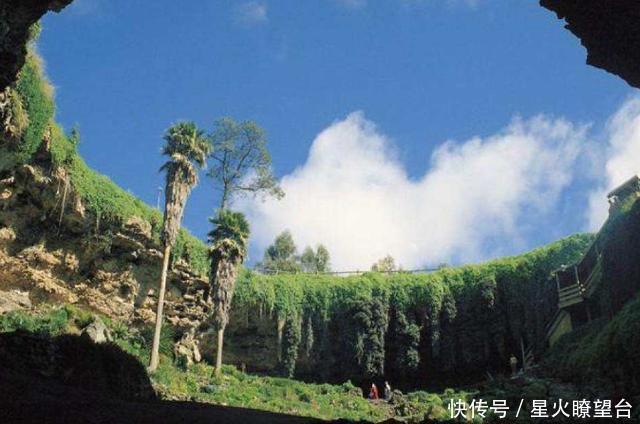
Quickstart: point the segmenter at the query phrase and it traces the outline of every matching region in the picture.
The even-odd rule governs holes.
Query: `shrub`
[[[553,311],[553,298],[546,295],[546,288],[556,289],[550,278],[551,272],[561,265],[577,261],[593,239],[593,235],[576,235],[522,255],[490,261],[484,264],[445,268],[429,274],[401,274],[385,275],[373,273],[347,277],[336,277],[325,275],[293,274],[265,275],[248,271],[242,272],[237,283],[232,308],[241,311],[265,311],[286,322],[283,338],[282,361],[287,375],[295,374],[298,353],[303,350],[308,357],[323,365],[316,370],[305,369],[305,376],[333,382],[349,379],[361,383],[391,371],[396,383],[412,387],[423,386],[436,379],[438,383],[483,377],[485,370],[502,370],[507,363],[508,355],[519,350],[521,337],[527,345],[543,338],[545,315]],[[301,335],[305,335],[301,350]]]
[[[66,312],[69,319],[80,329],[84,328],[90,324],[94,321],[94,316],[91,312],[77,307],[73,305],[65,305],[63,308]]]
[[[23,311],[13,311],[0,316],[0,332],[11,332],[19,330],[27,331],[33,333],[54,335],[58,335],[64,332],[68,326],[69,316],[65,308],[55,308],[42,315],[33,315]]]
[[[38,148],[42,142],[44,134],[52,119],[54,114],[53,91],[50,85],[43,76],[41,61],[38,56],[31,52],[27,56],[25,64],[21,70],[16,85],[16,89],[21,98],[22,104],[28,116],[28,120],[29,124],[24,132],[18,151],[17,159],[22,162],[28,161]]]
[[[165,322],[161,329],[160,346],[159,350],[161,354],[171,358],[173,357],[173,349],[175,341],[175,331],[173,327],[169,324]],[[150,344],[153,339],[154,329],[154,325],[148,325],[142,330],[141,335],[146,344]]]

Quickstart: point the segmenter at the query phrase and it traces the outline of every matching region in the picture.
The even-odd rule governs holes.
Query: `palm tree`
[[[211,266],[210,277],[211,294],[213,303],[213,314],[212,318],[214,326],[217,330],[216,376],[221,372],[224,331],[229,319],[229,313],[239,266],[245,258],[250,230],[248,222],[242,213],[228,210],[220,210],[217,217],[209,220],[214,224],[214,228],[209,234],[209,240],[212,244],[210,251]]]
[[[198,180],[198,168],[202,168],[211,149],[209,141],[193,122],[179,122],[168,129],[164,136],[165,144],[161,153],[170,159],[159,169],[166,172],[165,201],[165,206],[162,236],[164,250],[155,326],[149,371],[155,371],[159,362],[159,348],[163,314],[163,307],[170,253],[178,235],[185,206],[188,196]]]

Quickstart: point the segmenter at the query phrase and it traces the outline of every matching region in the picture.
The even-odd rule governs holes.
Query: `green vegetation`
[[[13,311],[0,316],[0,332],[10,332],[18,330],[22,330],[38,334],[59,335],[67,331],[70,317],[67,310],[62,309],[54,309],[40,316],[36,316],[17,311]]]
[[[271,166],[271,158],[266,145],[265,131],[252,121],[237,122],[227,117],[217,121],[213,132],[209,137],[212,147],[212,152],[210,156],[210,169],[207,175],[214,180],[214,188],[221,190],[220,203],[220,211],[226,209],[235,197],[241,195],[248,195],[252,196],[265,195],[281,198],[284,194],[272,173]]]
[[[216,218],[212,218],[211,222],[215,226],[209,234],[209,239],[212,245],[210,250],[211,266],[210,278],[211,296],[213,304],[212,321],[217,332],[216,374],[220,374],[222,366],[222,357],[224,332],[229,320],[229,316],[239,267],[246,257],[250,232],[249,224],[243,214],[239,212],[234,212],[227,209],[220,209]]]
[[[30,53],[27,58],[26,62],[20,73],[20,77],[16,85],[16,89],[20,96],[25,111],[28,117],[29,124],[26,128],[22,136],[22,140],[17,150],[18,152],[16,159],[20,161],[28,160],[36,151],[40,145],[46,130],[53,117],[54,112],[53,93],[50,85],[42,76],[42,66],[39,59],[34,53]]]
[[[329,252],[325,246],[320,243],[315,250],[309,246],[306,247],[300,257],[301,271],[308,273],[325,273],[331,271],[330,260],[330,256]]]
[[[163,226],[163,215],[88,166],[76,151],[81,137],[76,129],[68,135],[55,121],[53,93],[37,56],[31,52],[12,92],[12,119],[10,127],[4,129],[9,138],[0,144],[0,172],[27,163],[49,164],[36,154],[43,142],[48,142],[52,165],[66,169],[72,189],[82,197],[96,235],[121,227],[134,215],[150,223],[156,244],[170,240],[173,261],[185,260],[196,273],[215,276],[212,286],[217,288],[218,327],[223,329],[228,319],[230,299],[235,310],[249,314],[260,310],[281,322],[279,371],[286,377],[299,376],[340,385],[309,384],[282,378],[250,376],[231,367],[212,367],[202,363],[187,369],[172,362],[174,335],[167,325],[159,334],[160,365],[153,377],[157,389],[167,398],[187,399],[323,418],[382,419],[394,416],[445,418],[448,398],[467,398],[469,394],[446,391],[442,396],[418,391],[402,397],[393,405],[370,403],[362,398],[360,390],[347,381],[364,382],[392,375],[394,387],[444,387],[453,381],[457,384],[507,368],[509,356],[544,340],[544,326],[554,310],[554,285],[549,278],[552,270],[578,260],[593,239],[591,235],[576,235],[523,255],[457,268],[447,267],[430,274],[384,273],[396,269],[393,257],[382,258],[369,273],[344,278],[298,272],[320,273],[329,269],[329,254],[323,247],[307,248],[299,258],[290,232],[282,233],[266,251],[262,270],[286,272],[278,275],[265,275],[241,269],[234,293],[235,273],[246,251],[246,237],[234,233],[214,234],[213,261],[206,245],[179,228],[184,202],[197,176],[193,164],[204,162],[206,140],[216,147],[210,176],[222,185],[221,212],[216,223],[220,232],[227,202],[240,192],[281,194],[272,176],[263,133],[255,124],[222,120],[208,139],[191,124],[180,124],[167,134],[168,174],[185,179],[176,186],[169,177],[166,192],[171,225]],[[565,336],[547,355],[545,365],[555,377],[607,387],[610,392],[637,393],[640,388],[640,299],[636,298],[609,322],[598,320]],[[612,214],[601,235],[616,241],[602,268],[611,281],[630,281],[613,287],[602,299],[628,299],[634,283],[634,269],[612,262],[639,248],[627,219],[640,216],[635,198],[629,198]],[[94,315],[75,307],[50,308],[37,315],[14,312],[0,316],[0,332],[21,330],[53,335],[79,331],[94,321]],[[149,360],[152,329],[131,330],[124,324],[102,317],[111,329],[117,345],[145,363]],[[529,381],[525,389],[531,398],[548,396],[551,388],[546,381]],[[496,398],[521,390],[502,381],[493,388]],[[245,186],[244,176],[253,173],[257,176]],[[199,147],[195,155],[189,149],[196,140]],[[618,312],[613,303],[609,311]],[[224,279],[217,274],[223,268]]]
[[[601,390],[606,389],[610,393],[638,393],[640,389],[640,296],[631,301],[610,321],[603,319],[594,321],[563,336],[545,357],[545,365],[552,375],[556,375],[565,380],[583,384],[598,385]]]
[[[364,399],[360,389],[349,383],[338,385],[321,384],[321,385],[309,384],[282,378],[252,376],[241,372],[232,367],[224,366],[222,375],[212,377],[215,368],[204,364],[197,364],[188,371],[169,366],[161,366],[154,377],[157,388],[166,395],[193,399],[200,402],[208,402],[217,404],[250,408],[290,414],[330,419],[347,418],[345,419],[380,421],[389,417],[392,412],[387,405],[376,405]]]
[[[211,147],[208,141],[193,122],[179,122],[168,129],[163,137],[165,142],[161,153],[169,158],[161,168],[165,173],[165,204],[161,237],[163,248],[163,257],[157,304],[155,329],[149,369],[154,372],[159,362],[159,348],[163,318],[164,299],[166,288],[167,275],[169,267],[171,250],[175,245],[180,229],[186,203],[192,189],[197,185],[199,169],[203,168]]]
[[[378,272],[388,272],[397,271],[398,269],[397,264],[396,266],[395,260],[390,254],[379,260],[371,266],[371,271]]]
[[[281,366],[284,375],[301,375],[322,381],[340,382],[348,379],[359,382],[384,375],[392,375],[396,385],[424,387],[483,376],[487,370],[499,372],[507,367],[510,354],[519,352],[521,340],[528,347],[543,339],[545,322],[555,310],[553,297],[546,294],[556,286],[550,280],[550,273],[561,265],[576,262],[594,238],[590,234],[570,237],[523,255],[491,261],[483,264],[443,269],[430,274],[395,273],[391,275],[372,273],[342,278],[325,275],[301,274],[264,275],[246,271],[239,277],[233,307],[238,311],[263,311],[286,323],[283,331]],[[302,352],[307,357],[306,366],[298,364],[297,358]]]
[[[221,375],[216,376],[213,367],[204,363],[194,365],[187,369],[174,363],[171,359],[172,351],[172,333],[163,331],[161,347],[161,361],[157,370],[151,377],[154,387],[162,398],[206,402],[222,405],[248,408],[327,419],[343,419],[379,421],[392,417],[421,418],[426,414],[431,418],[445,418],[449,415],[446,407],[450,399],[469,399],[469,393],[448,389],[441,395],[423,392],[417,392],[406,395],[397,394],[397,401],[390,404],[384,402],[374,403],[363,398],[361,390],[348,382],[339,385],[321,384],[310,384],[282,378],[254,376],[238,371],[235,367],[224,366]],[[77,333],[94,319],[92,314],[72,306],[46,309],[37,314],[18,311],[0,316],[0,332],[23,330],[42,334],[57,335],[68,333]],[[136,331],[120,323],[101,316],[111,330],[115,344],[125,351],[133,355],[143,364],[148,362],[149,356],[148,342],[144,341],[152,335],[152,328]]]
[[[98,233],[106,231],[110,227],[119,227],[134,215],[151,223],[154,238],[159,244],[161,236],[162,214],[115,184],[107,177],[96,172],[88,167],[77,151],[79,136],[75,130],[68,136],[54,120],[53,90],[44,75],[39,58],[34,52],[30,52],[15,87],[12,108],[19,111],[14,113],[13,132],[20,137],[15,143],[5,139],[0,144],[0,171],[9,169],[17,165],[32,162],[34,154],[45,139],[49,139],[52,165],[65,168],[70,176],[71,188],[80,194],[88,213],[95,218],[94,232]],[[209,262],[207,256],[207,245],[184,230],[180,230],[174,247],[173,260],[184,259],[194,271],[204,276],[209,272]]]
[[[264,250],[264,254],[263,261],[256,265],[260,271],[267,273],[277,273],[281,272],[288,273],[295,273],[300,272],[300,265],[297,256],[297,249],[290,230],[285,230],[275,238],[274,242]]]
[[[298,255],[297,247],[289,230],[285,230],[277,236],[272,244],[266,248],[264,254],[262,262],[258,263],[256,268],[262,272],[270,274],[279,273],[326,273],[330,272],[330,253],[324,245],[319,244],[315,250],[309,246],[305,247],[302,254]]]

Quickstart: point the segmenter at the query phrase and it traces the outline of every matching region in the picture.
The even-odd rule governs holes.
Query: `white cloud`
[[[603,171],[601,175],[601,182],[597,188],[591,192],[589,200],[588,219],[588,228],[596,231],[606,219],[608,206],[605,195],[611,190],[628,179],[633,175],[640,172],[640,97],[635,97],[628,100],[608,121],[607,128],[608,143],[603,153],[604,163],[598,164]]]
[[[283,230],[290,229],[298,246],[325,244],[331,252],[334,270],[366,269],[379,258],[391,253],[405,269],[454,260],[476,260],[486,257],[484,246],[492,240],[508,241],[519,236],[519,222],[526,211],[527,222],[544,216],[555,206],[558,196],[571,182],[573,168],[585,138],[587,127],[577,127],[564,120],[539,116],[528,120],[516,119],[500,133],[486,138],[473,138],[463,143],[447,142],[438,147],[432,155],[429,168],[421,178],[412,181],[394,153],[392,142],[358,111],[341,121],[335,122],[317,136],[311,147],[306,163],[280,181],[287,195],[282,201],[241,199],[237,206],[247,214],[251,222],[254,247],[264,248]]]
[[[268,21],[268,8],[266,2],[260,1],[249,1],[238,6],[235,11],[237,21],[242,24],[247,25],[253,25],[265,23]]]

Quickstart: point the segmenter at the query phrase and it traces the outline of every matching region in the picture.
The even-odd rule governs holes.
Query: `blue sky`
[[[538,6],[538,1],[482,0],[326,0],[292,1],[136,1],[77,0],[61,14],[46,16],[39,47],[56,90],[58,119],[67,129],[78,123],[82,134],[81,152],[90,165],[153,205],[157,187],[162,184],[160,147],[163,131],[176,120],[189,119],[208,129],[221,116],[254,120],[267,131],[276,175],[284,178],[295,193],[309,193],[310,175],[338,178],[331,166],[319,166],[323,143],[337,152],[355,138],[362,142],[343,155],[358,163],[362,151],[381,154],[363,165],[391,164],[388,172],[352,181],[382,181],[405,185],[413,203],[424,194],[425,201],[398,215],[391,211],[360,226],[345,221],[340,233],[325,238],[327,227],[341,219],[342,212],[328,203],[315,207],[324,214],[315,217],[302,194],[279,207],[243,201],[237,205],[251,216],[255,235],[251,256],[254,262],[269,239],[286,225],[300,244],[328,243],[337,267],[363,267],[386,249],[410,267],[436,262],[464,262],[521,251],[595,225],[587,212],[589,199],[617,182],[608,167],[628,144],[628,130],[617,138],[607,120],[629,101],[634,92],[620,79],[585,65],[585,51],[554,15]],[[456,215],[441,211],[448,202],[434,201],[426,180],[437,180],[435,170],[448,167],[453,157],[487,151],[514,144],[513,117],[522,117],[525,136],[533,139],[550,159],[559,152],[572,159],[554,164],[572,169],[567,175],[552,176],[539,163],[510,174],[517,178],[534,169],[541,174],[536,186],[515,190],[514,197],[494,200],[503,209]],[[201,238],[208,230],[207,216],[212,214],[215,203],[211,182],[204,178],[188,202],[184,224]],[[415,229],[427,233],[445,219],[465,234],[424,235],[427,243],[407,241],[407,232],[376,232],[383,227],[394,227],[394,219],[411,220],[425,211],[441,210]],[[342,187],[340,202],[353,203],[354,217],[370,215],[357,194],[363,187]],[[634,106],[617,128],[635,128]],[[378,193],[381,203],[402,202],[385,189]],[[477,233],[483,221],[500,222],[493,232]],[[371,243],[364,232],[392,242],[369,249]],[[491,177],[477,191],[498,189]],[[560,136],[553,132],[560,120],[568,126]],[[318,135],[326,129],[332,138],[322,143]],[[467,143],[480,136],[478,152]],[[469,185],[451,185],[450,189],[459,193]],[[469,174],[459,181],[483,180]],[[530,122],[542,113],[547,121]],[[344,243],[347,236],[361,244]],[[413,252],[402,250],[411,243]],[[542,208],[540,201],[553,203]]]

